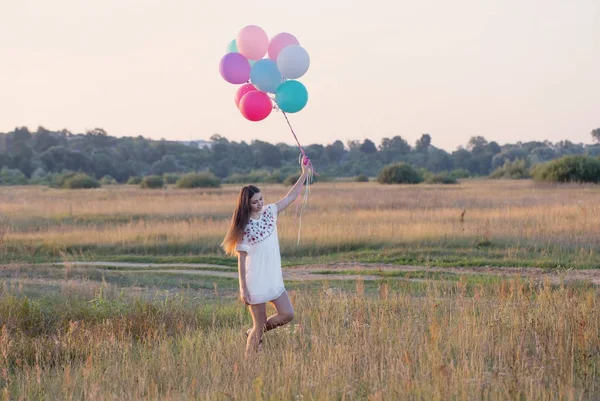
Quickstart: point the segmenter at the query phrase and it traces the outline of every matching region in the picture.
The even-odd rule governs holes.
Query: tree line
[[[40,126],[34,132],[25,127],[19,127],[8,133],[0,133],[0,183],[15,183],[15,176],[20,177],[16,183],[33,183],[47,181],[49,176],[70,171],[85,173],[97,179],[112,179],[123,184],[131,177],[174,174],[199,171],[209,171],[225,181],[264,175],[283,177],[298,172],[298,147],[280,143],[274,144],[259,140],[235,142],[219,135],[213,135],[209,146],[202,148],[179,141],[153,140],[142,137],[113,137],[100,128],[76,134],[66,130],[52,131]],[[431,134],[424,134],[412,145],[399,135],[382,139],[378,145],[369,139],[349,141],[345,144],[339,139],[328,145],[312,144],[304,148],[321,175],[325,177],[351,177],[359,175],[377,176],[384,166],[399,162],[434,173],[458,171],[471,176],[486,176],[509,163],[519,161],[529,166],[570,155],[600,156],[600,128],[592,131],[591,135],[596,144],[574,143],[568,140],[553,143],[548,141],[532,141],[501,145],[482,136],[473,136],[465,146],[459,146],[454,152],[448,152],[435,146]]]

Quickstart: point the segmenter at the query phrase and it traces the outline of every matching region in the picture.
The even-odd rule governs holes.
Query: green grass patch
[[[350,261],[425,266],[450,267],[478,267],[487,266],[510,267],[537,267],[550,269],[573,268],[581,269],[600,268],[600,253],[592,247],[576,247],[571,245],[553,244],[538,245],[506,240],[493,240],[485,246],[480,246],[482,239],[473,238],[458,240],[445,240],[441,239],[397,244],[375,243],[348,243],[337,246],[310,244],[297,246],[282,242],[282,262],[285,266]],[[163,239],[157,238],[155,243],[146,246],[142,243],[131,245],[98,245],[90,244],[82,246],[61,247],[48,244],[24,244],[7,241],[0,262],[60,262],[66,253],[68,259],[78,260],[151,263],[206,263],[233,267],[237,266],[237,259],[224,255],[218,243],[220,239],[208,238],[204,241],[180,243],[169,242],[167,238]]]

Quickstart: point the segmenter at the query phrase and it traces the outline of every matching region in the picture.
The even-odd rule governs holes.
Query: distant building
[[[180,142],[186,145],[196,147],[200,149],[208,148],[208,149],[212,148],[213,144],[213,142],[204,140],[194,140],[190,141],[182,141]]]

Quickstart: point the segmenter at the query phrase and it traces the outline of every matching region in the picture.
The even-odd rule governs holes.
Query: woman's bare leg
[[[277,312],[266,320],[265,331],[268,331],[288,323],[294,318],[294,310],[286,290],[281,296],[274,300],[272,302]]]
[[[265,330],[265,327],[267,323],[266,308],[266,304],[262,303],[263,304],[249,305],[249,307],[253,321],[253,327],[248,334],[246,350],[246,354],[252,351],[254,352],[258,351],[258,347],[262,336]]]

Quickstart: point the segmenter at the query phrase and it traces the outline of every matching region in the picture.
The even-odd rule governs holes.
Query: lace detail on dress
[[[260,219],[256,220],[251,219],[246,226],[243,239],[243,243],[253,246],[269,238],[275,229],[275,217],[273,207],[268,207],[261,216]]]

